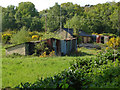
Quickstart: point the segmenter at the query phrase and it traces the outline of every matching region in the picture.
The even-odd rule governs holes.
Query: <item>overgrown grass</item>
[[[37,79],[42,77],[44,78],[48,76],[52,76],[57,73],[58,73],[66,68],[70,67],[69,66],[69,62],[72,61],[73,58],[71,58],[67,57],[67,58],[64,57],[60,58],[62,57],[46,58],[41,58],[37,57],[31,58],[25,57],[27,58],[23,57],[24,58],[20,57],[22,58],[3,58],[3,64],[2,62],[3,68],[2,66],[3,71],[2,74],[3,78],[2,76],[3,82],[3,87],[10,86],[14,87],[16,85],[21,83],[22,82],[27,82],[25,81],[33,82],[37,80]]]
[[[94,49],[91,50],[83,48],[77,50],[80,51],[83,53],[85,53],[85,55],[74,57],[76,56],[72,56],[56,57],[43,57],[45,58],[37,57],[28,56],[14,57],[16,58],[10,57],[6,57],[5,54],[5,50],[3,47],[2,52],[3,56],[2,61],[2,85],[3,85],[2,87],[4,88],[10,86],[8,87],[13,87],[21,83],[22,81],[22,83],[27,82],[27,81],[32,83],[36,81],[36,80],[41,78],[41,77],[45,78],[46,77],[53,76],[58,73],[64,70],[64,69],[68,69],[69,65],[70,67],[70,62],[72,62],[75,58],[79,57],[83,58],[90,57],[94,57],[96,55],[97,51],[98,50]]]

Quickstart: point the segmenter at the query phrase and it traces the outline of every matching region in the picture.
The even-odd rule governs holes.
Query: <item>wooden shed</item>
[[[49,39],[44,40],[42,41],[47,41],[47,43],[46,43],[48,47],[54,50],[56,55],[58,55],[59,56],[68,54],[77,50],[77,39],[75,38],[70,39],[72,38],[67,39],[69,38],[65,39],[59,39],[51,38]],[[6,47],[6,55],[11,55],[9,54],[17,53],[23,55],[32,55],[34,52],[36,42],[37,43],[43,42],[41,41],[30,41],[32,42],[27,42],[23,43],[8,47],[7,49]]]
[[[73,52],[77,50],[77,39],[75,38],[70,39],[72,38],[63,39],[59,39],[51,38],[49,39],[47,39],[47,41],[48,45],[54,49],[55,53],[55,54],[59,56],[68,54]]]
[[[61,37],[65,39],[68,38],[75,38],[75,36],[73,34],[73,29],[63,28],[60,32],[60,29],[56,30],[59,36],[63,36]],[[93,35],[88,34],[85,32],[81,30],[79,30],[79,36],[82,40],[81,43],[87,43],[91,42],[92,38],[91,40],[92,36]]]
[[[94,42],[99,43],[103,43],[104,44],[108,42],[110,38],[114,37],[113,36],[109,36],[99,35],[92,35],[94,39]]]
[[[59,30],[61,29],[55,30],[57,35],[61,37],[61,39],[74,38],[73,31],[73,29],[63,28],[64,29]]]

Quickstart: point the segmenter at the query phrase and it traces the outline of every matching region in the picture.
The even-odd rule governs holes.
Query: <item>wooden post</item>
[[[118,35],[120,38],[120,2],[118,2]]]
[[[45,14],[45,33],[47,32],[47,20],[46,19],[47,19]]]

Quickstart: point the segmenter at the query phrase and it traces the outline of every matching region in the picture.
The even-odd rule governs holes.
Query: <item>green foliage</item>
[[[91,87],[98,88],[119,88],[120,87],[119,82],[120,84],[120,67],[119,66],[120,64],[118,60],[116,60],[115,65],[114,67],[114,63],[109,63],[109,66],[107,66],[103,65],[102,67],[98,68],[96,74],[94,75],[93,84],[92,83]]]
[[[120,87],[119,82],[120,84],[120,66],[119,68],[120,63],[119,60],[116,59],[116,62],[112,62],[111,60],[106,61],[108,62],[103,63],[99,63],[96,61],[100,61],[99,55],[98,54],[97,58],[76,58],[74,62],[72,62],[70,67],[68,68],[70,69],[65,70],[58,74],[53,77],[49,77],[44,79],[44,80],[41,79],[32,84],[33,83],[24,83],[26,84],[20,83],[22,84],[16,87],[23,88],[55,88],[65,88],[69,89],[81,88],[79,89],[86,88],[118,88]],[[104,62],[105,60],[104,58],[100,59]],[[108,56],[103,56],[106,57]]]
[[[11,30],[16,28],[17,24],[16,26],[15,20],[16,21],[14,16],[16,12],[16,8],[15,10],[16,7],[12,5],[8,6],[7,8],[3,8],[2,11],[2,31],[4,31],[8,29],[12,29]]]
[[[4,44],[9,43],[11,36],[11,34],[3,34],[2,37],[2,43]]]
[[[73,31],[74,35],[80,34],[78,33],[80,28],[80,23],[79,16],[75,15],[72,19],[67,21],[65,27],[68,28],[73,28],[74,29],[74,33]]]
[[[40,31],[41,27],[41,25],[40,21],[38,17],[38,13],[36,9],[35,10],[35,5],[33,3],[29,2],[23,2],[19,3],[19,6],[17,8],[17,12],[16,10],[15,16],[16,22],[18,26],[16,27],[20,28],[24,26],[25,26],[31,30],[32,31],[36,30]]]
[[[80,29],[81,29],[86,32],[90,33],[94,32],[101,33],[113,33],[118,35],[119,25],[118,21],[119,9],[119,3],[113,2],[108,2],[103,4],[91,5],[85,5],[84,7],[80,7],[80,5],[74,4],[70,2],[64,3],[63,3],[60,5],[57,3],[55,3],[55,5],[49,9],[44,10],[39,12],[35,9],[35,5],[33,3],[29,2],[22,2],[20,3],[19,3],[18,7],[11,5],[6,8],[3,8],[2,6],[2,23],[3,31],[7,30],[8,29],[12,30],[20,28],[24,26],[25,26],[31,30],[32,31],[36,30],[39,31],[45,31],[46,27],[47,29],[47,31],[53,32],[54,30],[59,28],[60,26],[60,7],[61,5],[61,17],[62,27],[69,27],[74,29],[75,34],[77,34],[77,30]]]
[[[101,60],[103,62],[105,61],[105,59],[100,57],[100,53],[102,55],[101,51],[98,56],[95,58],[83,58],[77,57],[79,58],[74,58],[75,61],[71,62],[70,65],[69,69],[67,69],[51,77],[44,78],[40,78],[36,81],[33,83],[28,81],[26,84],[25,81],[21,83],[21,84],[15,87],[20,88],[26,89],[29,88],[65,88],[70,89],[81,88],[79,89],[88,88],[118,88],[120,87],[119,82],[120,84],[120,69],[119,64],[120,66],[120,62],[117,58],[115,62],[115,63],[110,60],[109,60],[111,55],[106,54],[104,57],[107,58],[106,62],[104,63],[97,62]],[[34,60],[36,61],[27,60],[28,59],[27,57],[25,61],[21,61],[17,60],[20,58],[16,58],[17,61],[18,62],[11,62],[11,58],[10,57],[9,63],[12,63],[10,66],[14,64],[14,63],[21,64],[19,65],[22,70],[21,65],[26,65],[25,63],[23,62],[27,62],[28,63],[28,61],[32,63],[29,64],[28,65],[27,63],[28,68],[32,67],[33,70],[33,67],[36,71],[36,69],[40,69],[38,68],[35,69],[36,65],[39,65],[43,68],[41,69],[47,68],[47,64],[48,65],[51,64],[51,65],[55,67],[56,65],[59,66],[59,64],[63,59],[64,61],[64,63],[69,60],[71,59],[66,57],[49,58],[48,62],[46,57],[46,60],[44,57],[44,59],[36,57]],[[59,62],[57,64],[55,64],[57,61],[51,63],[51,59],[57,59]],[[10,65],[5,61],[4,60],[3,65],[4,65],[3,69],[7,68],[5,66],[6,65]],[[37,62],[42,62],[43,59],[45,61],[43,61],[45,67],[43,67],[42,64]],[[13,76],[13,73],[12,72],[9,72],[9,74],[11,73]],[[41,74],[42,73],[37,73],[37,75]],[[35,62],[37,64],[35,65],[34,66]],[[51,69],[50,66],[48,68]],[[14,69],[12,68],[12,70],[16,70]],[[36,75],[35,73],[34,71],[34,75]],[[37,61],[35,60],[40,59]],[[107,57],[108,55],[109,57],[109,58]],[[60,66],[63,67],[63,66],[64,65]],[[44,70],[42,71],[46,72]],[[107,52],[109,52],[108,50]],[[33,72],[34,70],[33,71],[30,72]],[[49,73],[48,71],[47,73]],[[17,70],[18,72],[18,69]]]
[[[43,14],[42,18],[41,18],[44,23],[44,27],[43,25],[44,31],[46,27],[48,32],[53,32],[54,30],[59,28],[60,22],[60,5],[57,4],[59,3],[54,3],[56,4],[52,7],[50,9],[47,13],[47,15],[46,13],[44,14]],[[47,22],[45,22],[45,16],[46,14],[46,17]],[[62,19],[62,18],[61,17],[61,19]]]
[[[114,50],[112,49],[106,49],[108,50],[103,50],[97,54],[96,61],[97,59],[97,63],[102,64],[103,63],[104,64],[108,62],[110,60],[114,61]],[[120,52],[116,50],[115,53],[115,55],[116,53],[115,58],[118,58],[120,56]]]
[[[43,26],[41,22],[40,18],[36,17],[33,17],[30,25],[30,30],[32,31],[36,31],[34,30],[38,31],[42,31],[42,26]]]
[[[3,70],[2,75],[2,86],[3,88],[8,87],[14,88],[14,87],[18,85],[22,82],[23,83],[28,82],[33,84],[38,78],[40,80],[42,76],[42,80],[43,80],[48,77],[52,77],[58,73],[59,73],[65,69],[68,69],[70,65],[69,63],[73,61],[76,57],[75,56],[71,56],[55,57],[42,57],[32,56],[34,55],[30,56],[31,55],[27,56],[12,56],[12,55],[8,57],[6,57],[5,49],[4,49],[6,45],[2,47],[2,72]],[[82,58],[89,57],[94,57],[93,55],[91,56],[89,54],[94,54],[96,55],[96,52],[99,50],[93,50],[82,48],[81,50],[82,52],[89,53],[88,55],[84,55],[79,57]],[[8,48],[10,45],[8,46],[7,44]],[[78,56],[76,56],[78,57],[80,56]]]
[[[47,46],[46,41],[41,41],[41,42],[36,44],[35,47],[35,54],[33,55],[40,55],[44,52],[45,52],[49,53],[49,48]]]
[[[16,44],[18,44],[30,41],[29,33],[28,32],[26,28],[27,27],[24,27],[19,30],[21,31],[19,31],[15,34],[12,35],[11,39],[11,43]]]
[[[82,38],[80,37],[78,37],[77,42],[79,45],[82,41]]]
[[[28,83],[22,84],[22,82],[20,86],[16,86],[18,87],[23,88],[83,88],[83,86],[86,86],[87,89],[88,86],[86,85],[90,83],[91,82],[87,79],[89,78],[85,76],[84,72],[82,72],[82,69],[78,69],[74,70],[68,69],[70,70],[65,70],[58,74],[53,77],[44,78],[46,79],[42,80],[42,79],[37,81],[33,84],[29,83],[30,84],[26,84]]]

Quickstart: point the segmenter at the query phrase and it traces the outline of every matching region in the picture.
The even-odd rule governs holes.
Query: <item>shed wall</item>
[[[21,45],[17,45],[13,47],[11,47],[6,49],[6,55],[11,55],[9,54],[17,53],[23,55],[25,55],[25,44],[19,44]]]
[[[64,56],[66,53],[66,41],[62,40],[61,41],[61,52]]]
[[[109,36],[104,36],[104,44],[108,42],[109,40]]]

